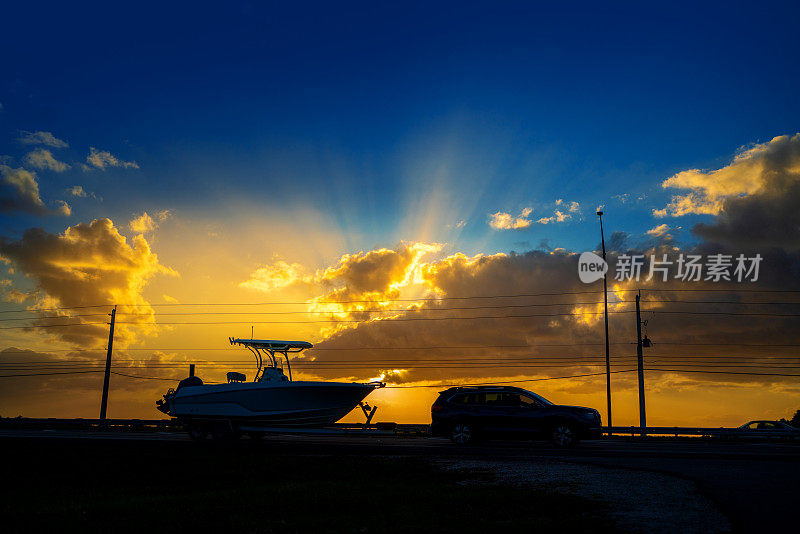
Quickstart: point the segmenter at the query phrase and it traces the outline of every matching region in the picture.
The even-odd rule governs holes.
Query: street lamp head
[[[601,216],[605,213],[602,211],[597,211],[597,215],[600,216]]]

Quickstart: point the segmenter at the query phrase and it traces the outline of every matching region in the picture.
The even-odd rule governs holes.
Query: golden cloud
[[[287,287],[309,279],[304,273],[305,269],[301,264],[295,263],[288,263],[282,260],[278,260],[272,264],[259,267],[251,274],[249,279],[239,284],[240,287],[264,292],[268,292]]]
[[[378,376],[393,382],[457,381],[486,380],[487,376],[545,377],[604,372],[602,296],[598,286],[583,285],[577,277],[577,254],[561,249],[550,252],[534,251],[523,254],[468,255],[457,253],[439,257],[441,244],[405,243],[391,249],[384,248],[344,255],[332,266],[312,272],[301,265],[277,262],[259,274],[262,285],[253,283],[247,287],[275,291],[302,286],[309,291],[308,308],[313,319],[328,318],[355,321],[319,329],[322,339],[304,356],[322,364],[343,359],[351,362],[349,369],[320,367],[314,374],[326,378],[365,379]],[[669,293],[670,288],[686,289],[680,281],[647,281],[647,267],[641,282],[612,283],[608,290],[614,370],[633,369],[635,331],[631,289],[654,287],[668,291],[645,300],[644,309],[650,322],[650,337],[664,345],[649,353],[665,358],[652,363],[680,367],[699,355],[730,356],[730,341],[743,343],[735,357],[747,363],[749,358],[763,358],[763,350],[746,346],[764,341],[764,332],[769,329],[771,343],[794,343],[795,318],[747,317],[724,318],[671,314],[676,308],[659,301],[684,300],[685,293]],[[777,256],[765,258],[764,280],[769,284],[795,269]],[[779,383],[787,379],[719,375],[718,379],[738,383],[768,382]],[[720,300],[753,300],[753,311],[770,311],[752,298],[740,295],[730,286],[731,294],[714,294]],[[641,252],[648,256],[680,252],[672,245],[662,243]],[[723,341],[723,347],[673,345],[669,342],[708,342]],[[721,252],[707,247],[702,249],[686,249],[685,253]],[[613,274],[617,251],[608,251]],[[699,281],[693,288],[722,286]],[[728,311],[719,305],[703,311]],[[449,361],[445,366],[437,366],[436,359]],[[473,365],[478,356],[484,365]],[[620,374],[617,384],[627,380]],[[520,298],[513,295],[541,295]],[[716,374],[703,380],[716,380]]]
[[[132,232],[140,234],[149,233],[154,231],[158,228],[159,224],[169,218],[171,214],[170,210],[162,210],[164,211],[157,212],[154,217],[145,212],[131,220],[129,223],[129,228]]]
[[[580,206],[579,202],[575,201],[566,202],[562,199],[557,199],[555,203],[558,208],[554,210],[553,216],[543,217],[536,221],[540,224],[546,224],[564,222],[571,220],[574,215],[580,215]]]
[[[670,228],[668,224],[664,223],[656,226],[650,229],[646,232],[648,236],[649,235],[653,237],[660,237],[668,234]]]
[[[28,309],[38,311],[39,318],[35,324],[41,326],[103,322],[103,317],[74,317],[76,311],[66,310],[52,311],[52,308],[119,304],[118,314],[125,317],[123,322],[154,325],[154,311],[141,294],[149,278],[157,274],[178,275],[175,271],[160,264],[143,235],[135,236],[130,244],[109,219],[98,219],[88,224],[82,223],[67,228],[63,234],[51,234],[40,228],[28,229],[20,240],[0,239],[0,257],[13,265],[33,281],[38,291],[35,304]],[[48,333],[80,346],[101,346],[107,338],[107,328],[104,324],[47,328]],[[154,332],[156,327],[130,327],[120,323],[117,338],[122,345],[133,340],[138,333]]]
[[[716,215],[722,211],[726,200],[738,197],[744,197],[762,191],[765,185],[775,174],[800,176],[800,133],[791,137],[786,135],[776,137],[766,143],[758,144],[740,151],[729,165],[713,171],[703,171],[696,168],[680,172],[663,181],[662,188],[687,189],[688,193],[674,196],[666,207],[652,211],[656,217],[679,216],[690,214],[705,214]]]
[[[506,212],[498,212],[491,214],[489,224],[493,228],[498,230],[503,229],[521,229],[529,227],[532,222],[528,217],[532,213],[533,209],[529,207],[522,210],[519,216],[515,217]]]

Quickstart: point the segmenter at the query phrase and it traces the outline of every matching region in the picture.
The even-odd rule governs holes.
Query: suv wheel
[[[554,428],[551,435],[553,444],[562,448],[568,448],[574,446],[578,441],[575,429],[569,423],[558,423]]]
[[[471,424],[463,422],[457,422],[452,428],[450,434],[450,438],[453,443],[464,445],[474,441],[474,429]]]

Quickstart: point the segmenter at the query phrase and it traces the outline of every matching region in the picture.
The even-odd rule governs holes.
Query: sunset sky
[[[643,289],[642,306],[653,347],[645,349],[648,424],[736,426],[752,419],[790,417],[800,406],[800,36],[798,3],[673,3],[652,8],[634,3],[289,3],[229,2],[223,5],[139,3],[126,6],[16,3],[2,8],[0,111],[0,416],[97,417],[111,305],[119,305],[109,416],[158,418],[153,402],[195,363],[206,381],[224,380],[226,370],[255,373],[248,352],[229,346],[228,336],[308,340],[317,346],[295,364],[301,379],[383,380],[392,386],[371,395],[381,420],[425,423],[440,384],[507,382],[536,391],[554,402],[596,407],[606,420],[601,280],[587,285],[578,279],[578,255],[601,248],[596,210],[602,205],[608,251],[615,424],[637,424],[633,289]],[[620,255],[762,256],[758,280],[679,280],[673,263],[667,280],[615,280]]]

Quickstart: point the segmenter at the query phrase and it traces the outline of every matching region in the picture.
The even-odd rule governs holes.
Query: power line
[[[155,303],[115,304],[120,307],[169,307],[192,306],[254,306],[287,305],[332,304],[345,304],[368,303],[374,304],[376,299],[368,300],[327,301],[281,302],[231,303]],[[573,292],[535,293],[523,294],[476,296],[428,297],[412,299],[400,299],[388,298],[379,300],[383,302],[422,302],[454,300],[461,300],[507,298],[525,298],[529,297],[595,294],[602,293],[602,291],[575,291]],[[36,309],[36,311],[52,311],[74,309],[83,309],[109,307],[116,305],[112,303],[72,306],[66,306]],[[16,313],[30,310],[7,310],[0,313]],[[619,290],[623,291],[634,291],[632,290]]]
[[[604,312],[572,312],[570,313],[533,314],[512,315],[459,317],[381,318],[362,320],[338,319],[331,319],[304,321],[225,321],[161,322],[157,323],[121,321],[117,321],[116,324],[143,326],[176,325],[216,325],[239,324],[305,324],[328,323],[348,323],[385,322],[405,322],[428,321],[498,319],[544,317],[569,316],[598,315]],[[13,329],[62,327],[102,325],[109,324],[104,322],[85,322],[81,323],[15,326],[9,327],[0,327],[0,330]],[[609,313],[632,313],[632,310],[619,310],[617,311],[609,311]]]
[[[350,351],[373,350],[413,350],[470,349],[519,348],[556,347],[591,346],[600,345],[603,343],[562,343],[556,344],[514,345],[486,345],[464,346],[428,346],[406,347],[315,347],[306,350],[310,351]],[[230,353],[229,347],[221,349],[217,348],[157,348],[148,347],[144,348],[131,348],[119,349],[120,352],[135,351],[151,351],[155,352],[178,351],[217,351]],[[105,349],[44,349],[44,352],[101,352]],[[0,355],[5,354],[25,354],[38,351],[29,349],[16,351],[4,350],[0,351]],[[626,345],[633,344],[628,342],[613,343],[613,344]]]
[[[672,369],[650,369],[650,371],[659,372],[670,372],[693,373],[721,374],[740,375],[768,376],[791,377],[800,377],[800,374],[765,373],[747,372],[708,371],[700,370]]]
[[[116,321],[120,324],[142,326],[177,325],[217,325],[240,324],[306,324],[329,323],[361,323],[435,321],[458,320],[481,320],[546,317],[600,315],[604,312],[571,312],[567,313],[529,314],[482,316],[460,317],[426,317],[378,318],[362,320],[358,319],[331,319],[304,321],[206,321],[144,322]],[[734,312],[673,311],[663,310],[648,310],[644,313],[661,314],[707,315],[739,316],[748,317],[754,316],[773,317],[800,317],[800,313]],[[106,325],[106,322],[83,322],[79,323],[0,327],[0,330],[13,329],[65,327]],[[634,310],[611,310],[608,314],[634,313]]]
[[[467,350],[509,348],[569,347],[586,346],[600,346],[604,343],[557,343],[555,344],[511,345],[446,346],[442,345],[399,347],[312,347],[307,351],[346,351],[421,350]],[[652,345],[727,347],[774,347],[789,348],[800,347],[798,343],[777,344],[773,343],[740,343],[706,342],[699,343],[687,342],[666,342],[660,341]],[[229,347],[219,348],[197,347],[193,348],[177,347],[142,347],[120,349],[120,352],[147,351],[157,352],[200,351],[218,351],[222,353],[230,353]],[[43,349],[41,353],[67,352],[68,353],[103,352],[105,349]],[[39,351],[30,349],[22,350],[0,350],[0,355],[7,354],[18,354],[39,353]],[[613,342],[612,345],[636,345],[632,342]]]
[[[644,300],[643,298],[642,303],[654,303],[677,304],[717,304],[750,305],[800,305],[800,302],[780,301],[703,301],[693,300],[689,301],[679,300],[656,300],[650,299]],[[629,301],[619,301],[622,302],[631,302]]]
[[[545,303],[486,306],[472,306],[450,307],[387,309],[367,309],[333,310],[265,311],[202,312],[175,312],[141,313],[118,313],[117,316],[142,317],[214,315],[277,315],[355,313],[385,313],[408,312],[446,311],[459,310],[496,309],[565,306],[592,305],[602,304],[602,302],[568,302],[566,303]],[[0,319],[0,322],[32,320],[57,319],[65,319],[106,316],[105,312],[85,314],[42,316]],[[613,304],[626,304],[634,301],[618,301]],[[23,312],[16,313],[35,313],[35,311]]]
[[[591,373],[575,375],[542,378],[522,380],[516,380],[493,382],[450,384],[414,385],[405,385],[386,386],[386,388],[414,388],[445,387],[475,386],[494,385],[498,385],[514,383],[522,383],[543,381],[552,380],[587,377],[605,375],[606,371],[598,373]],[[636,371],[636,369],[611,371],[612,374]]]
[[[77,371],[61,372],[35,373],[27,374],[1,375],[0,374],[0,378],[20,377],[41,376],[59,375],[82,374],[91,373],[102,372],[102,368],[98,370]]]
[[[544,357],[509,358],[461,358],[439,359],[398,359],[328,360],[295,360],[291,365],[295,367],[315,367],[345,365],[424,365],[452,364],[461,365],[490,365],[500,366],[519,363],[548,365],[567,362],[573,365],[591,364],[600,361],[604,361],[602,357],[594,356],[546,356]],[[800,360],[800,356],[789,356],[783,357],[763,356],[745,357],[733,359],[724,357],[665,356],[654,356],[651,362],[674,362],[700,364],[736,365],[743,364],[766,366],[778,364],[795,363],[794,360]],[[127,364],[140,364],[136,367],[182,367],[188,364],[196,364],[208,366],[227,366],[252,364],[254,360],[189,360],[156,362],[132,359],[119,359],[115,362]],[[66,366],[89,366],[102,364],[103,360],[61,360],[39,361],[26,361],[0,362],[0,367],[19,366],[43,366],[47,367]],[[616,356],[615,361],[634,359],[634,355]]]
[[[398,299],[386,298],[381,301],[386,302],[422,302],[456,300],[515,298],[592,294],[599,294],[603,291],[573,291],[567,292],[533,293],[505,295],[457,296],[428,297],[413,299]],[[632,292],[639,291],[667,293],[680,292],[701,292],[746,293],[800,293],[800,289],[708,288],[672,288],[668,289],[650,288],[614,288],[611,293]],[[120,307],[169,307],[192,306],[257,306],[280,305],[308,305],[314,302],[305,301],[303,302],[215,303],[211,302],[203,303],[150,303],[116,304]],[[110,307],[114,305],[113,303],[105,303],[92,305],[64,306],[38,309],[35,311],[53,311],[75,309],[84,309]],[[375,299],[370,300],[321,301],[325,304],[339,304],[376,303]],[[17,313],[31,310],[4,310],[0,313]]]

